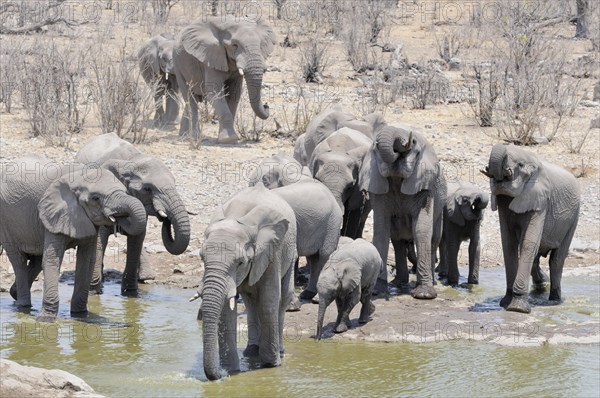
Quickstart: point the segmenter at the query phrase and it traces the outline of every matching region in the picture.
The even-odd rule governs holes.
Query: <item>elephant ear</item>
[[[386,194],[389,190],[389,184],[387,178],[380,174],[375,146],[375,142],[372,148],[367,153],[363,161],[363,165],[361,168],[359,175],[359,189],[375,194]]]
[[[160,68],[158,56],[158,50],[156,42],[152,39],[144,44],[138,51],[138,62],[144,78],[147,82],[147,77],[151,80],[153,76],[161,73]],[[148,67],[152,71],[152,75],[150,77],[148,74]]]
[[[260,44],[262,56],[266,59],[274,50],[276,42],[277,44],[276,36],[272,28],[261,20],[257,21],[257,22],[257,30],[260,34],[261,38],[261,42]]]
[[[339,275],[343,291],[348,292],[354,291],[360,284],[361,276],[360,268],[357,262],[349,259],[341,261],[340,268],[343,274]]]
[[[249,285],[252,286],[257,283],[273,260],[280,245],[288,229],[289,221],[282,216],[279,212],[275,211],[271,208],[263,206],[259,206],[254,208],[238,220],[238,222],[253,229],[255,233],[255,238],[252,246],[252,264],[249,275]]]
[[[435,153],[428,143],[423,143],[421,152],[417,155],[416,164],[413,173],[406,179],[402,182],[401,189],[401,193],[408,195],[414,195],[423,190],[432,190],[440,172],[439,162]]]
[[[102,163],[101,167],[110,171],[120,182],[124,184],[127,189],[134,189],[138,190],[142,188],[141,185],[136,187],[136,184],[141,184],[135,173],[136,163],[130,160],[114,159],[110,159]]]
[[[83,208],[79,203],[76,193],[72,191],[67,179],[68,175],[54,182],[47,188],[38,205],[39,216],[45,228],[50,232],[56,234],[63,234],[75,239],[79,240],[91,237],[97,234],[96,226],[92,222]]]
[[[308,166],[313,178],[315,177],[320,168],[323,166],[323,163],[319,156],[320,155],[332,151],[327,141],[323,141],[317,146],[313,152],[310,160]]]
[[[187,27],[180,33],[180,43],[187,52],[210,68],[222,71],[228,71],[228,65],[226,51],[223,45],[219,40],[215,31],[217,28],[211,23],[206,23],[199,21]]]
[[[446,201],[446,207],[448,218],[451,222],[459,226],[463,226],[466,224],[459,207],[463,204],[461,202],[462,198],[461,194],[457,191],[448,195]]]
[[[540,170],[541,164],[535,159],[531,159],[519,165],[521,173],[525,175],[523,182],[524,186],[522,192],[511,201],[509,205],[509,209],[514,212],[519,214],[531,211],[539,211],[546,208],[550,190],[549,182],[549,178],[540,178]]]

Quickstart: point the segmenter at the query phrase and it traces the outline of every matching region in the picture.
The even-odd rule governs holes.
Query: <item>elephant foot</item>
[[[300,299],[303,300],[310,300],[314,298],[317,294],[318,293],[314,292],[304,289],[300,295]]]
[[[296,297],[294,297],[294,299],[288,305],[286,309],[286,312],[295,312],[300,311],[301,306],[302,304],[300,300]]]
[[[89,294],[90,295],[101,295],[103,292],[103,284],[97,284],[95,285],[90,285]]]
[[[239,139],[238,135],[234,132],[233,131],[229,132],[225,131],[221,131],[218,136],[217,141],[220,144],[229,144],[237,142]]]
[[[320,302],[319,296],[316,296],[311,299],[311,303],[315,304],[319,304]]]
[[[56,314],[50,313],[44,310],[42,310],[42,312],[36,318],[36,322],[52,323],[56,322]]]
[[[336,325],[333,331],[335,332],[333,333],[343,333],[347,331],[348,329],[348,327],[346,323],[345,322],[341,322],[337,325]]]
[[[434,287],[433,286],[425,285],[418,285],[412,292],[412,297],[416,299],[434,299],[437,297],[437,293]]]
[[[525,295],[514,295],[510,303],[506,308],[507,311],[517,312],[524,313],[530,313],[531,309],[528,303],[527,296]]]
[[[478,285],[479,283],[478,279],[474,278],[468,278],[468,279],[467,283],[471,285]]]
[[[17,296],[17,292],[16,283],[13,283],[10,288],[9,292],[12,298],[16,301],[18,300]]]
[[[254,344],[250,344],[252,345],[249,345],[244,349],[243,354],[244,357],[255,357],[259,356],[259,346]]]
[[[399,277],[397,276],[390,282],[397,287],[402,289],[408,285],[408,280],[403,280]]]
[[[512,290],[507,290],[505,295],[500,301],[499,305],[505,309],[507,309],[507,308],[511,301],[513,296]]]
[[[549,297],[549,301],[553,301],[560,302],[561,300],[561,290],[559,289],[551,289]]]
[[[128,297],[137,297],[138,295],[138,289],[136,288],[122,288],[121,291],[121,295]]]
[[[412,274],[417,274],[417,267],[418,266],[414,265],[411,267],[409,272]]]
[[[71,310],[70,314],[72,318],[86,318],[88,315],[88,310],[78,311]]]
[[[448,279],[447,282],[448,285],[453,287],[457,287],[459,284],[459,283],[458,279],[454,280],[456,279]]]
[[[389,292],[387,280],[381,279],[378,278],[375,285],[373,292],[373,295],[379,296],[382,295],[389,296]]]
[[[279,360],[278,360],[274,362],[267,361],[262,363],[261,367],[266,368],[270,368],[277,367],[281,365],[281,361]]]

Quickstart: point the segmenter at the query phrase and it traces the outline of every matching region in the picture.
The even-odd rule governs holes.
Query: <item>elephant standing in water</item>
[[[107,170],[91,170],[80,165],[59,165],[42,156],[34,155],[3,164],[0,188],[0,240],[14,269],[16,281],[10,291],[18,307],[31,307],[30,287],[42,268],[44,273],[44,288],[42,309],[37,319],[46,322],[54,321],[58,312],[59,301],[58,288],[60,268],[66,249],[77,247],[77,253],[74,290],[71,302],[71,316],[86,316],[90,279],[95,260],[98,227],[120,228],[130,236],[142,233],[145,229],[146,215],[143,205],[135,198],[127,194],[125,187]],[[126,271],[124,277],[131,274]]]
[[[296,224],[294,211],[284,200],[261,184],[244,189],[230,199],[216,212],[206,230],[202,256],[205,266],[201,295],[203,299],[201,307],[203,323],[204,371],[209,380],[219,379],[226,374],[221,367],[230,372],[239,371],[239,360],[237,352],[237,312],[236,293],[240,293],[246,306],[248,330],[248,345],[244,352],[244,356],[259,356],[263,366],[270,367],[280,365],[280,355],[284,355],[283,334],[285,311],[293,296],[293,265],[297,258],[296,243]]]
[[[189,217],[184,204],[177,190],[174,176],[160,160],[154,157],[145,155],[127,141],[123,140],[113,133],[97,136],[80,149],[75,159],[80,163],[89,164],[94,163],[97,167],[101,166],[111,171],[126,187],[128,193],[141,201],[145,208],[148,215],[155,216],[162,224],[162,242],[169,253],[176,255],[182,254],[187,248],[190,240],[190,224]],[[127,243],[127,265],[132,261],[131,269],[136,269],[136,276],[141,280],[154,279],[155,275],[143,250],[143,244],[146,232],[145,227],[143,233],[133,236],[128,236]],[[101,292],[103,257],[108,241],[110,230],[103,228],[100,232],[100,241],[92,283],[92,290]],[[123,292],[136,292],[138,283],[129,283],[122,286]]]
[[[155,111],[153,127],[158,128],[163,128],[170,124],[174,124],[179,114],[178,93],[178,87],[173,65],[173,49],[176,42],[174,36],[168,33],[159,34],[146,41],[138,51],[138,62],[141,74],[144,80],[154,90]],[[162,105],[166,100],[166,106]]]
[[[492,211],[498,210],[507,284],[506,293],[499,304],[507,310],[526,313],[531,311],[528,301],[529,285],[529,275],[532,274],[535,283],[539,283],[540,274],[531,271],[539,268],[540,256],[546,257],[550,253],[549,267],[550,271],[550,301],[561,301],[561,281],[563,266],[578,222],[580,206],[580,187],[575,177],[563,168],[539,159],[536,155],[512,145],[497,144],[492,147],[488,165],[483,173],[490,178]]]
[[[436,153],[431,145],[422,134],[407,126],[397,127],[383,125],[376,131],[373,146],[368,155],[370,164],[370,175],[359,183],[361,188],[368,190],[374,213],[374,223],[373,244],[377,247],[384,265],[377,280],[376,293],[387,293],[387,260],[390,238],[394,247],[396,258],[396,276],[393,282],[397,285],[404,286],[408,283],[408,273],[406,258],[410,241],[414,241],[417,253],[417,285],[412,292],[412,297],[420,299],[432,299],[438,296],[433,286],[435,256],[442,234],[443,207],[446,201],[446,183]]]
[[[237,141],[238,137],[234,129],[234,120],[242,89],[242,83],[245,79],[250,104],[257,117],[267,119],[269,115],[269,106],[261,103],[261,92],[263,77],[266,67],[266,59],[272,52],[276,43],[275,35],[272,29],[261,21],[256,22],[218,17],[220,18],[200,18],[182,30],[179,34],[174,52],[174,60],[175,72],[180,90],[186,104],[180,127],[180,136],[189,134],[196,139],[201,138],[198,119],[198,103],[204,100],[211,102],[219,121],[218,143],[231,143]]]

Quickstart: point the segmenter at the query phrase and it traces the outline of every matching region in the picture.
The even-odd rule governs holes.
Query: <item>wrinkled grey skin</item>
[[[550,301],[560,301],[562,269],[578,222],[580,203],[580,187],[574,176],[559,166],[541,160],[534,154],[513,145],[495,144],[492,149],[488,165],[483,173],[490,178],[492,211],[498,210],[507,284],[507,291],[500,303],[506,310],[527,313],[531,311],[528,301],[529,285],[529,276],[533,269],[539,269],[539,259],[550,254],[549,266],[550,270]],[[538,281],[534,272],[534,283]]]
[[[297,251],[299,256],[306,256],[308,266],[310,271],[310,275],[307,287],[300,295],[301,299],[312,299],[317,293],[317,282],[323,266],[337,247],[343,215],[332,193],[321,183],[311,179],[271,190],[285,200],[293,209],[297,226]]]
[[[332,254],[322,270],[317,286],[319,297],[319,310],[318,314],[316,338],[320,340],[322,336],[324,315],[327,307],[335,300],[337,306],[338,314],[334,329],[337,334],[347,331],[349,324],[349,314],[358,302],[361,301],[361,310],[359,318],[359,325],[368,322],[370,315],[374,312],[375,308],[371,301],[372,292],[382,265],[381,258],[376,248],[370,243],[362,239],[353,240],[342,236],[338,249]]]
[[[229,143],[237,141],[238,137],[234,129],[234,118],[241,95],[243,81],[245,80],[250,103],[255,115],[262,119],[267,119],[269,115],[269,106],[261,103],[261,90],[263,75],[266,69],[266,59],[273,50],[276,43],[274,31],[261,21],[255,22],[247,20],[221,17],[217,18],[206,18],[202,17],[184,28],[179,34],[174,52],[174,63],[178,84],[186,104],[180,127],[180,135],[190,135],[197,139],[201,136],[198,121],[198,103],[206,99],[212,104],[219,122],[218,143]]]
[[[256,186],[244,189],[230,199],[216,212],[206,230],[202,256],[205,264],[202,292],[203,301],[201,307],[203,323],[204,370],[208,380],[216,380],[231,372],[239,371],[239,359],[237,353],[237,316],[235,294],[240,293],[246,306],[248,321],[248,345],[244,352],[244,356],[259,356],[263,367],[280,366],[283,351],[283,331],[286,308],[293,298],[293,265],[297,257],[296,246],[296,225],[294,211],[284,200],[260,184]]]
[[[361,188],[368,190],[374,213],[374,230],[373,243],[377,248],[384,264],[377,282],[376,293],[387,293],[387,259],[390,237],[396,254],[396,276],[393,283],[400,286],[406,286],[408,282],[408,271],[406,261],[407,246],[411,240],[415,243],[417,254],[417,286],[412,292],[412,297],[420,299],[432,299],[438,296],[433,286],[433,271],[436,252],[442,235],[442,219],[443,207],[446,200],[446,183],[438,159],[432,146],[419,132],[410,126],[395,127],[384,125],[376,131],[373,147],[368,154],[370,165],[370,178],[360,183]]]
[[[175,43],[175,37],[169,33],[164,33],[155,36],[144,43],[138,51],[138,64],[144,81],[151,87],[155,89],[154,98],[156,110],[154,116],[153,127],[158,128],[163,128],[170,124],[174,124],[179,114],[178,91],[179,91],[173,65],[173,50]],[[166,100],[166,107],[162,105]]]
[[[113,223],[127,233],[133,235],[141,233],[145,229],[146,215],[143,205],[138,200],[126,194],[125,188],[110,172],[86,169],[83,165],[58,165],[38,154],[3,163],[0,188],[0,242],[6,251],[15,273],[15,285],[10,289],[18,307],[31,307],[30,286],[43,268],[44,275],[44,288],[42,309],[37,319],[44,322],[55,321],[59,305],[58,284],[61,264],[66,250],[77,247],[77,253],[74,290],[71,302],[71,316],[87,316],[88,291],[95,258],[98,227],[103,226],[113,228]]]
[[[269,189],[272,189],[289,185],[301,181],[306,180],[313,181],[312,177],[309,170],[301,165],[299,162],[287,155],[280,153],[263,160],[254,168],[248,177],[249,181],[249,186],[253,186],[260,182]]]
[[[294,151],[293,156],[295,160],[299,162],[303,166],[307,166],[309,160],[306,153],[305,145],[306,133],[303,133],[297,137],[294,147]]]
[[[162,241],[169,254],[179,255],[187,249],[190,237],[190,220],[184,204],[177,190],[175,179],[165,165],[158,159],[144,154],[128,142],[123,140],[113,133],[109,133],[94,138],[80,149],[75,158],[79,163],[100,165],[109,170],[126,186],[128,193],[141,201],[148,215],[156,217],[162,224]],[[142,234],[127,237],[127,263],[135,273],[126,275],[126,282],[122,286],[123,293],[136,293],[138,280],[154,279],[155,274],[143,250],[143,246],[146,230]],[[100,293],[102,289],[102,279],[103,257],[111,231],[102,227],[92,282],[92,291]]]
[[[342,235],[355,239],[361,237],[366,221],[371,210],[371,205],[366,191],[361,190],[358,183],[360,174],[366,181],[369,177],[370,162],[363,162],[372,144],[372,140],[359,131],[344,126],[329,136],[317,145],[313,152],[309,165],[313,177],[320,181],[330,189],[344,214],[342,229]]]
[[[443,220],[443,231],[440,246],[440,263],[438,267],[439,276],[447,276],[449,285],[457,285],[459,280],[458,264],[457,260],[461,242],[469,240],[469,265],[468,284],[479,284],[480,248],[480,228],[484,213],[489,201],[489,195],[473,184],[466,181],[455,181],[447,184],[447,199],[444,207]]]
[[[384,124],[383,116],[377,112],[367,115],[361,119],[347,112],[343,111],[341,107],[337,106],[336,107],[325,110],[311,120],[306,129],[304,141],[304,152],[309,162],[316,146],[330,135],[336,131],[343,127],[348,127],[359,131],[372,140],[373,133],[379,125]],[[302,149],[298,148],[298,152],[302,153]]]

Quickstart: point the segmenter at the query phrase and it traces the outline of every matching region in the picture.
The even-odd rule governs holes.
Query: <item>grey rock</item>
[[[454,57],[450,59],[448,63],[449,70],[453,71],[461,69],[462,61],[461,59],[457,57]]]
[[[593,101],[600,102],[600,79],[595,85],[593,91]]]
[[[581,100],[580,103],[581,106],[586,107],[600,107],[600,102],[596,101],[585,100]]]

